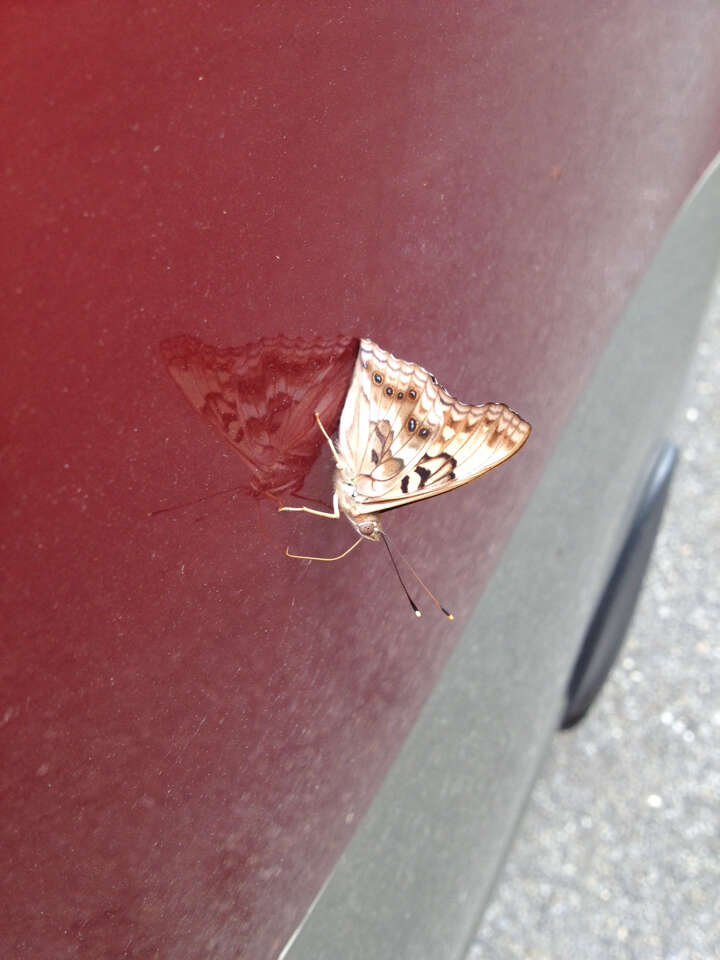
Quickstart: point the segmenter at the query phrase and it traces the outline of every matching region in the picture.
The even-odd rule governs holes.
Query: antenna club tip
[[[422,614],[420,610],[416,608],[415,607],[414,613],[415,611],[415,616],[418,618],[422,617]]]

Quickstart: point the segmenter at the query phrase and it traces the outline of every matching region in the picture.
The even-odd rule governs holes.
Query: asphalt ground
[[[667,430],[681,447],[681,456],[652,561],[626,642],[613,671],[586,720],[574,730],[556,736],[542,774],[534,790],[501,879],[466,960],[626,960],[712,960],[720,957],[720,560],[720,287],[706,321],[676,421]]]

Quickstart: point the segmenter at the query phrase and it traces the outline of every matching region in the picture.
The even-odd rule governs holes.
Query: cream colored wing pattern
[[[446,492],[473,480],[497,466],[520,449],[530,433],[530,426],[504,404],[488,403],[476,406],[457,401],[441,387],[430,373],[417,364],[399,360],[366,338],[361,342],[352,381],[340,422],[339,451],[355,486],[355,503],[358,513],[370,513],[388,509]]]

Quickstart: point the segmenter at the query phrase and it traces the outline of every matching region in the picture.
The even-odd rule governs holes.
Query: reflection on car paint
[[[193,408],[218,431],[240,456],[250,471],[249,493],[256,497],[265,496],[277,501],[282,494],[297,495],[319,453],[323,440],[312,415],[317,411],[331,430],[336,426],[342,404],[346,394],[357,349],[357,339],[345,336],[318,339],[276,337],[260,339],[240,347],[215,347],[189,335],[181,335],[162,341],[160,350],[169,373]]]

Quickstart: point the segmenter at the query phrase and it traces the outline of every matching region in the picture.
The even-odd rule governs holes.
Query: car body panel
[[[273,957],[328,877],[416,719],[520,516],[634,285],[691,186],[718,148],[718,11],[714,4],[618,4],[578,12],[574,6],[378,4],[373,7],[192,4],[112,8],[76,1],[13,7],[4,13],[5,246],[1,290],[7,372],[2,383],[2,433],[7,500],[4,599],[9,642],[3,662],[4,933],[8,949],[43,957],[98,955],[128,942],[137,955]],[[281,337],[296,339],[370,336],[398,356],[422,363],[463,401],[505,400],[533,424],[533,436],[520,454],[478,484],[392,515],[392,535],[458,620],[412,617],[381,553],[366,545],[341,564],[310,566],[284,558],[283,548],[330,555],[349,545],[350,527],[306,517],[277,516],[274,503],[251,489],[246,463],[186,404],[168,372],[160,344],[183,335],[223,349]],[[329,502],[331,457],[320,453],[302,493]],[[150,517],[150,513],[239,484],[241,493]]]
[[[672,434],[674,408],[720,263],[720,157],[677,220],[637,290],[551,455],[542,477],[452,655],[378,794],[309,914],[282,954],[282,960],[364,960],[429,960],[464,957],[480,904],[488,898],[551,735],[565,711],[566,687],[578,649],[627,532],[662,440]]]

